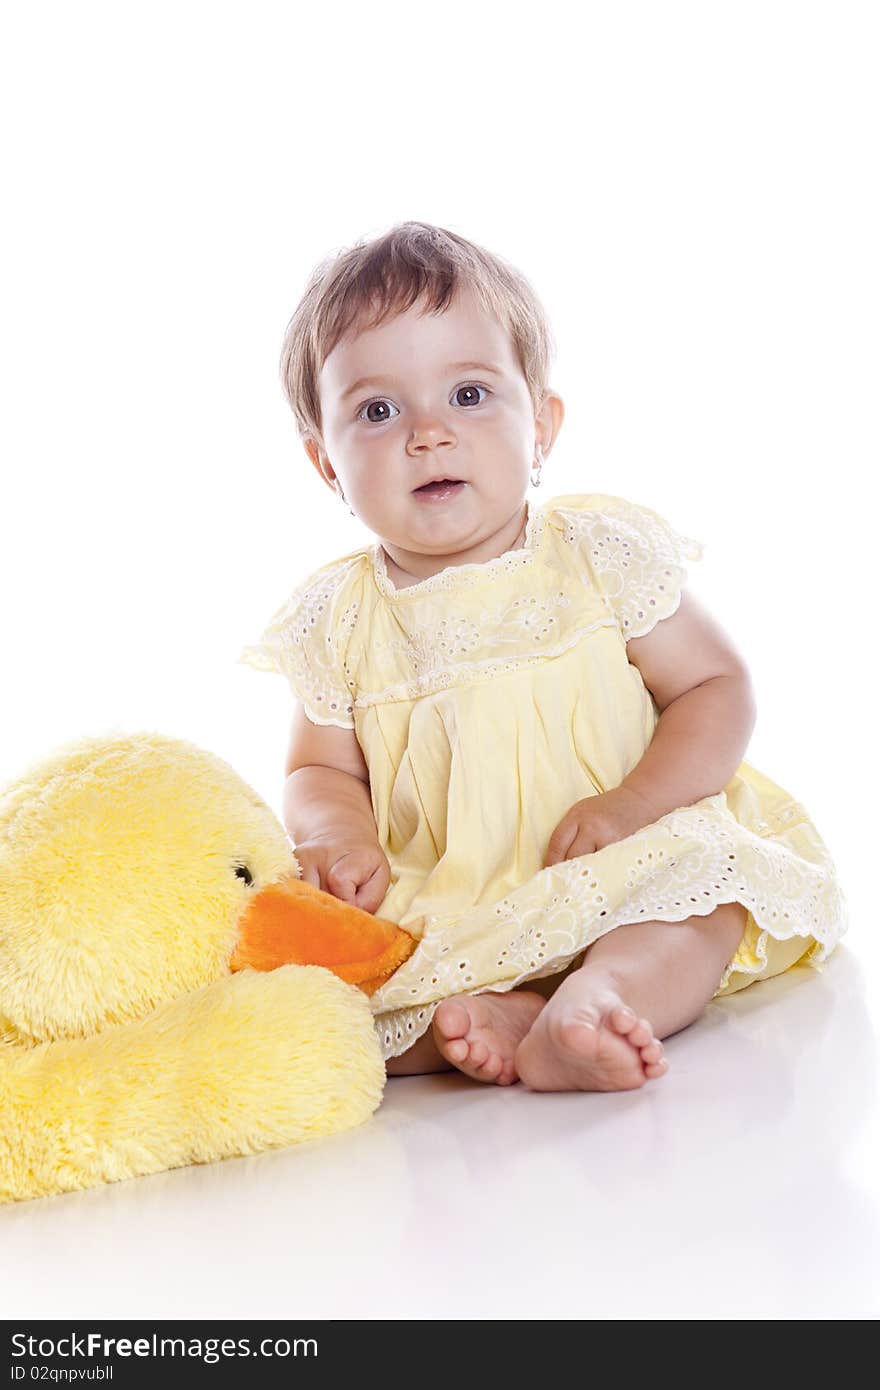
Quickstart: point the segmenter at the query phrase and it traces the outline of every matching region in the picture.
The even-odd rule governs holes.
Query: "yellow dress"
[[[526,980],[559,973],[601,935],[636,920],[678,921],[736,899],[749,909],[745,933],[715,992],[722,996],[802,962],[820,963],[847,928],[845,902],[829,852],[800,802],[744,761],[721,792],[673,811],[629,837],[597,851],[541,869],[550,834],[575,801],[617,787],[646,752],[660,714],[625,646],[676,610],[686,575],[683,560],[701,558],[703,545],[678,533],[652,509],[607,494],[573,494],[530,503],[524,546],[487,562],[448,567],[429,579],[398,591],[389,580],[378,541],[315,570],[275,614],[257,643],[243,649],[239,661],[284,674],[312,720],[354,729],[368,766],[378,838],[390,864],[392,882],[376,914],[409,927],[420,939],[414,954],[371,999],[385,1058],[404,1052],[428,1027],[438,1001],[456,992],[507,991]]]

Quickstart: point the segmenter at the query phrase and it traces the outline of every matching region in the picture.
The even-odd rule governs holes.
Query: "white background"
[[[2,148],[2,594],[3,783],[68,739],[115,730],[153,729],[192,740],[224,757],[279,811],[290,699],[284,681],[237,664],[237,656],[308,570],[373,539],[317,479],[302,449],[276,373],[283,332],[312,267],[330,253],[410,218],[439,223],[496,251],[525,272],[547,307],[558,347],[551,383],[565,399],[566,419],[534,497],[603,490],[648,504],[707,547],[689,582],[737,642],[753,671],[760,712],[747,759],[805,803],[834,855],[851,909],[850,948],[874,1011],[877,918],[875,868],[878,383],[878,128],[876,7],[867,3],[689,3],[352,5],[93,3],[8,8],[0,34]],[[875,1200],[876,1119],[854,1163]],[[851,1061],[841,1048],[840,1084]]]

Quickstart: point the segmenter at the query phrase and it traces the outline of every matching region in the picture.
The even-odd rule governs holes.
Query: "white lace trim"
[[[297,588],[270,621],[259,643],[243,648],[238,660],[259,670],[280,672],[286,676],[294,692],[301,700],[309,718],[317,724],[353,729],[353,681],[344,652],[357,623],[360,604],[353,600],[338,611],[337,597],[345,580],[366,558],[366,551],[360,551],[324,568]]]
[[[760,933],[754,945],[744,939],[725,971],[716,993],[723,990],[733,972],[755,976],[766,966],[768,936],[781,941],[797,936],[814,942],[806,957],[812,965],[822,962],[847,928],[845,900],[827,850],[799,803],[793,802],[772,815],[778,835],[761,836],[748,830],[732,817],[722,793],[671,813],[631,838],[630,856],[621,872],[619,843],[543,870],[497,904],[476,907],[452,921],[428,917],[417,951],[371,998],[379,1042],[386,1059],[407,1050],[427,1029],[440,1000],[458,993],[506,992],[524,982],[560,972],[589,945],[618,926],[641,920],[674,922],[709,914],[724,902],[737,901],[748,907]],[[475,949],[485,963],[487,942],[498,952],[488,966],[475,964]]]
[[[649,508],[619,498],[603,497],[602,508],[581,510],[560,505],[553,510],[565,519],[564,539],[583,553],[601,590],[605,594],[618,621],[622,634],[627,641],[645,634],[661,619],[671,615],[680,605],[682,587],[687,573],[684,561],[702,559],[705,547],[702,543],[673,529],[666,520]]]
[[[625,642],[643,634],[679,607],[686,558],[700,558],[702,544],[678,533],[651,509],[602,493],[551,498],[544,509],[529,502],[525,546],[483,563],[452,566],[415,585],[397,591],[388,580],[379,544],[358,550],[309,576],[273,617],[259,643],[245,648],[238,659],[259,669],[284,673],[313,723],[354,729],[354,711],[389,701],[410,700],[475,679],[486,680],[559,656],[593,631],[616,624]],[[548,594],[529,593],[527,579],[513,591],[490,589],[488,603],[477,589],[479,579],[520,573],[542,553],[550,525],[576,554],[575,563],[561,566],[557,556],[547,562],[558,571],[557,588]],[[360,568],[391,603],[385,611],[368,608],[357,644],[350,645],[360,614],[360,597],[345,603],[345,584]],[[389,672],[382,690],[367,689],[360,646]],[[455,610],[431,603],[436,592],[454,590],[461,598]],[[364,602],[376,602],[368,587]]]
[[[392,701],[413,699],[475,679],[487,679],[508,674],[519,669],[533,666],[563,654],[589,634],[600,628],[617,626],[614,617],[603,617],[576,630],[562,641],[538,653],[530,654],[526,653],[507,660],[499,660],[495,657],[440,668],[426,669],[413,680],[386,687],[378,692],[358,696],[354,702],[357,709]],[[395,645],[408,651],[412,664],[417,670],[437,658],[436,648],[431,640],[434,629],[408,644],[402,641]],[[535,634],[535,640],[540,641],[551,630],[547,627]],[[442,630],[442,623],[437,627]]]

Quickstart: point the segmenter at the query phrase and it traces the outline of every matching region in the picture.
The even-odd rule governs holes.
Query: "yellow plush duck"
[[[365,1121],[380,1103],[385,1074],[367,996],[415,949],[411,935],[303,882],[291,845],[272,810],[223,760],[189,743],[153,733],[80,740],[28,771],[0,796],[0,1201],[35,1197],[314,1139]]]

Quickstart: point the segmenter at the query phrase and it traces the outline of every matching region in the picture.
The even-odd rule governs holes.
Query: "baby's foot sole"
[[[542,996],[528,991],[514,990],[503,994],[461,995],[442,1001],[435,1012],[432,1025],[434,1040],[439,1052],[459,1070],[477,1080],[508,1086],[518,1079],[514,1059],[518,1045],[526,1035],[546,1002]]]
[[[515,1053],[515,1066],[522,1082],[534,1090],[624,1090],[641,1088],[646,1080],[662,1077],[668,1069],[661,1042],[655,1038],[649,1020],[638,1017],[600,977],[593,979],[583,968],[566,979]]]

